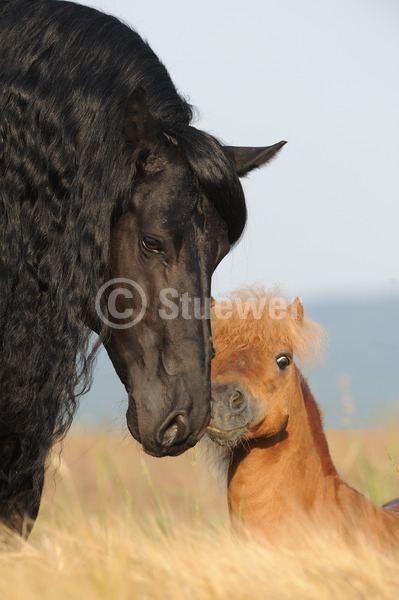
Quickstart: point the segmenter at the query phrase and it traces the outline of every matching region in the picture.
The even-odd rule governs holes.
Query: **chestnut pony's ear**
[[[155,148],[163,138],[161,130],[147,108],[147,101],[145,89],[138,87],[129,96],[125,109],[123,121],[123,128],[127,146],[131,153],[135,161],[140,160],[144,160]]]
[[[223,146],[226,152],[233,164],[237,173],[240,177],[244,176],[255,168],[258,168],[267,163],[268,163],[287,142],[285,141],[280,141],[280,142],[268,147],[247,147]]]
[[[289,312],[291,318],[297,320],[300,325],[304,324],[303,323],[304,315],[304,311],[303,306],[299,298],[296,298],[288,307]]]

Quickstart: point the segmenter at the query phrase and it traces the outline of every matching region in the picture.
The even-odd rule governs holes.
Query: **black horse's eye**
[[[149,236],[144,236],[142,240],[143,247],[152,252],[158,253],[161,253],[163,249],[160,241],[156,239]]]
[[[290,364],[291,360],[289,356],[285,355],[281,355],[276,358],[276,360],[277,364],[280,370],[285,370]]]

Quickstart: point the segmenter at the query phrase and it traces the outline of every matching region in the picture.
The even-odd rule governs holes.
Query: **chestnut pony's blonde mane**
[[[311,365],[323,358],[326,335],[322,327],[310,319],[303,318],[303,308],[298,300],[292,301],[282,296],[278,288],[267,292],[260,286],[243,288],[231,294],[228,298],[212,304],[211,315],[213,340],[216,351],[215,364],[220,356],[221,362],[226,354],[230,357],[234,354],[249,353],[261,353],[268,349],[292,349],[296,355],[301,366],[305,363]]]

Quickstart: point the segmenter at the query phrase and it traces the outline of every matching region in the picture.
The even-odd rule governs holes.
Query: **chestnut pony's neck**
[[[326,437],[324,431],[320,409],[311,392],[308,384],[305,378],[298,372],[304,404],[306,410],[308,426],[312,437],[314,446],[318,453],[321,462],[323,475],[337,475],[336,470],[331,458]]]
[[[286,428],[271,437],[261,437],[242,441],[234,450],[228,476],[228,498],[230,513],[234,520],[237,516],[250,525],[256,526],[260,519],[270,530],[284,520],[286,516],[298,508],[308,512],[308,507],[315,505],[318,489],[328,486],[335,488],[340,481],[331,459],[323,429],[319,410],[305,380],[298,371],[295,375],[291,410]]]
[[[279,536],[282,532],[290,534],[292,525],[301,523],[300,517],[305,517],[319,526],[328,526],[349,539],[360,533],[377,544],[399,546],[399,512],[378,507],[339,478],[331,458],[323,428],[319,409],[304,378],[297,371],[293,394],[292,408],[287,426],[284,430],[270,438],[258,438],[244,441],[234,448],[228,475],[228,505],[233,524],[242,523],[245,527],[264,534],[269,538]]]

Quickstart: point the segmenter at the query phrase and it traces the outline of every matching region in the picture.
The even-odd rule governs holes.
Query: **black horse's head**
[[[107,317],[112,333],[106,347],[114,366],[128,393],[129,399],[127,421],[130,432],[142,444],[145,451],[156,456],[179,454],[197,442],[203,434],[210,418],[210,367],[213,353],[209,315],[210,282],[213,271],[242,233],[246,218],[244,197],[238,177],[268,161],[283,144],[261,149],[222,147],[214,138],[189,126],[183,126],[176,136],[164,133],[148,111],[144,91],[140,89],[131,95],[126,110],[124,123],[130,156],[136,167],[131,208],[117,219],[111,231],[110,282],[104,287],[108,310]]]

